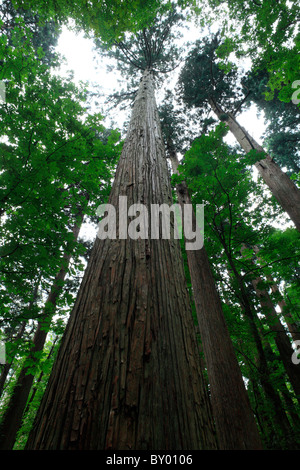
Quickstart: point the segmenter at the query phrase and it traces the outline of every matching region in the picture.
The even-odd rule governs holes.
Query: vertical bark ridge
[[[293,363],[291,359],[294,351],[292,347],[292,344],[279,317],[272,300],[266,288],[259,286],[265,281],[262,277],[252,272],[250,274],[251,278],[251,282],[261,305],[262,313],[264,314],[270,329],[274,334],[274,339],[282,362],[287,375],[293,388],[298,400],[300,399],[300,377],[298,367]],[[243,242],[241,250],[242,256],[244,250],[248,247]],[[255,265],[253,259],[251,264]]]
[[[200,366],[200,360],[178,240],[131,239],[101,240],[97,237],[65,334],[33,429],[27,444],[27,449],[135,449],[168,450],[217,448],[209,401]],[[128,206],[134,203],[144,203],[150,215],[150,203],[172,205],[172,195],[152,82],[152,73],[145,71],[133,110],[127,138],[122,151],[109,201],[117,209],[119,196],[128,196]]]
[[[220,448],[224,450],[261,449],[262,447],[248,396],[224,317],[220,298],[216,288],[205,246],[198,250],[187,250],[187,259],[191,278],[200,333],[210,386],[212,409],[216,424],[216,429]],[[183,208],[185,204],[192,204],[187,185],[184,181],[176,186],[177,195],[179,203]],[[170,142],[169,144],[169,154],[174,174],[178,172],[178,158]],[[193,212],[194,225],[196,222]]]

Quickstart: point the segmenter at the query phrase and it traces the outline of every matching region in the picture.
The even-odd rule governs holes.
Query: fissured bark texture
[[[209,402],[200,367],[200,360],[181,256],[179,240],[120,239],[114,240],[97,238],[44,396],[26,449],[68,449],[72,450],[130,449],[143,450],[217,449]],[[128,133],[119,162],[109,202],[117,208],[119,195],[128,196],[128,207],[134,203],[143,203],[150,210],[151,203],[172,205],[172,199],[169,177],[154,94],[151,72],[145,71],[134,106]]]
[[[221,302],[215,283],[206,250],[204,245],[201,250],[186,250],[187,257],[201,338],[210,387],[212,409],[216,426],[218,441],[221,450],[255,450],[262,449],[262,445],[241,372],[225,320]],[[188,188],[184,181],[176,186],[179,203],[184,207],[185,204],[191,204]],[[176,173],[178,162],[175,155],[171,155],[172,170]],[[197,222],[193,212],[194,220],[194,227]]]

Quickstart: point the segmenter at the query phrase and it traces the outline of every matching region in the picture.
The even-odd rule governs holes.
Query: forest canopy
[[[186,438],[198,449],[241,449],[300,450],[300,173],[300,42],[298,2],[285,0],[236,0],[58,1],[3,0],[0,8],[0,342],[5,354],[0,356],[0,450],[45,448],[74,449],[155,449],[187,448]],[[97,238],[97,207],[117,200],[118,195],[126,195],[133,204],[169,203],[204,207],[204,247],[188,252],[184,241],[146,240],[111,242]],[[119,88],[106,96],[101,83],[92,86],[61,73],[64,60],[58,48],[59,39],[64,29],[81,34],[93,44],[94,60],[107,64],[107,70],[102,69],[103,81],[121,77]],[[121,127],[114,124],[122,109],[128,113]],[[166,409],[165,418],[158,418],[159,409]]]

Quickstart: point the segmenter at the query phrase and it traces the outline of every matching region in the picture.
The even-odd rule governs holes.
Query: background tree
[[[198,42],[195,47],[189,54],[184,67],[181,71],[179,81],[182,99],[190,107],[202,107],[204,102],[209,105],[220,121],[225,121],[233,135],[246,153],[250,153],[252,161],[269,189],[277,201],[287,213],[299,231],[300,229],[300,216],[299,212],[300,202],[300,192],[297,186],[276,164],[260,145],[237,121],[235,115],[240,110],[242,103],[238,100],[238,96],[232,101],[233,92],[232,90],[233,84],[231,80],[236,75],[236,71],[231,71],[227,74],[215,63],[217,46],[221,44],[217,35],[211,42],[207,42],[203,45]],[[202,87],[204,77],[207,81],[207,87]]]
[[[192,289],[200,332],[201,342],[203,349],[205,363],[207,367],[213,414],[216,424],[216,430],[221,449],[258,449],[262,447],[253,414],[232,343],[225,320],[220,297],[217,289],[205,246],[195,250],[187,250],[186,254],[191,281]],[[180,130],[180,120],[170,101],[165,101],[159,110],[166,144],[167,154],[171,162],[174,175],[178,175],[178,159],[176,149],[182,149],[182,138]],[[185,181],[181,181],[176,187],[177,198],[183,210],[185,204],[192,204]],[[194,213],[194,227],[197,221]]]
[[[54,0],[49,1],[46,6],[43,1],[25,0],[14,0],[13,4],[16,9],[30,9],[33,13],[37,12],[42,22],[52,19],[58,24],[66,24],[72,19],[75,23],[75,27],[80,30],[84,30],[87,35],[92,35],[100,38],[107,43],[123,38],[126,32],[137,32],[143,28],[149,26],[158,13],[163,13],[169,9],[171,2],[160,2],[156,0],[148,0],[144,1],[138,0],[134,2],[127,0],[123,1],[107,2],[104,0],[87,2],[80,0],[71,3],[67,1],[57,2]],[[190,2],[179,2],[184,5]]]
[[[294,93],[293,82],[298,79],[299,61],[299,34],[297,28],[300,10],[297,1],[288,2],[284,0],[272,0],[268,2],[243,0],[228,1],[224,0],[209,0],[209,8],[203,11],[206,16],[214,19],[218,18],[225,40],[225,47],[220,52],[226,63],[229,56],[235,55],[240,58],[246,58],[251,60],[254,69],[266,70],[268,74],[268,91],[266,95],[266,99],[272,99],[276,90],[279,90],[279,99],[285,102],[290,102]]]
[[[279,91],[275,90],[272,100],[266,100],[266,95],[268,91],[268,73],[264,70],[257,70],[253,71],[249,71],[242,80],[243,91],[247,97],[245,104],[249,106],[255,102],[260,113],[264,116],[264,120],[266,127],[264,134],[264,145],[266,149],[279,166],[287,168],[287,173],[299,173],[300,168],[299,155],[299,121],[300,109],[293,101],[286,102],[279,100]]]
[[[53,19],[49,19],[48,21],[41,23],[38,12],[34,13],[30,9],[16,8],[11,0],[2,0],[0,7],[0,12],[1,30],[10,45],[13,45],[14,39],[13,39],[16,33],[16,27],[22,24],[25,29],[30,32],[30,43],[36,52],[41,51],[44,53],[40,55],[40,60],[49,65],[54,62],[56,53],[55,54],[55,49],[61,30],[60,26]]]
[[[270,235],[274,230],[268,221],[273,220],[267,205],[263,202],[266,196],[252,179],[251,168],[247,165],[244,155],[229,149],[221,140],[224,134],[224,125],[219,125],[217,129],[195,140],[190,150],[186,152],[182,164],[178,167],[181,174],[186,180],[194,203],[205,203],[205,221],[208,256],[210,257],[215,278],[220,291],[225,317],[228,323],[233,343],[240,362],[240,367],[248,382],[252,378],[261,384],[255,392],[264,397],[260,405],[260,410],[256,415],[257,421],[262,431],[262,439],[267,447],[272,446],[291,448],[297,444],[298,437],[294,437],[292,429],[293,422],[287,418],[286,412],[298,413],[297,396],[291,389],[290,382],[288,396],[293,404],[287,408],[280,395],[286,392],[284,383],[289,382],[276,341],[277,331],[272,335],[273,327],[265,317],[265,311],[251,284],[251,270],[253,249],[241,255],[241,249],[245,242],[249,245],[257,243],[261,246],[268,242]],[[276,255],[269,253],[269,270],[275,263],[280,262]],[[299,259],[299,255],[292,250],[288,252],[291,261]],[[271,422],[266,430],[262,424],[264,420],[266,415]],[[255,265],[256,277],[263,272]],[[277,437],[276,445],[271,438],[275,431]],[[253,405],[253,397],[250,391],[249,396]],[[248,370],[243,365],[246,359]],[[244,329],[246,336],[240,334]]]

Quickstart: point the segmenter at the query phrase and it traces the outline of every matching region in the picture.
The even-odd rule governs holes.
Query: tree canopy
[[[92,249],[98,206],[108,201],[124,142],[121,130],[104,124],[106,118],[114,121],[119,103],[134,104],[143,73],[149,72],[159,96],[159,117],[167,161],[176,161],[176,172],[170,164],[168,176],[173,186],[173,203],[179,202],[178,188],[185,184],[193,206],[204,204],[204,244],[222,311],[264,449],[300,449],[299,373],[300,307],[299,230],[272,191],[257,174],[258,165],[270,164],[265,170],[295,211],[299,213],[284,178],[293,183],[295,194],[300,192],[299,65],[299,6],[296,1],[278,0],[218,0],[162,1],[154,0],[76,1],[4,0],[0,7],[0,84],[5,87],[5,99],[0,99],[0,338],[6,349],[6,362],[0,365],[0,428],[10,417],[14,397],[20,380],[32,379],[21,413],[21,424],[16,430],[15,449],[23,449],[45,390],[68,319],[77,297],[81,280]],[[123,84],[104,102],[102,112],[94,111],[88,83],[75,83],[72,74],[61,76],[60,68],[63,59],[57,49],[58,39],[65,26],[76,32],[81,31],[94,42],[94,54],[109,60],[110,73],[120,72]],[[250,110],[258,135],[263,122],[265,129],[258,144],[248,128],[239,127],[252,150],[233,142],[227,126],[230,119],[234,124]],[[187,288],[205,374],[207,370],[186,248],[181,245]],[[146,156],[151,146],[141,131],[142,149]],[[187,42],[182,38],[190,26],[197,35]],[[130,192],[132,184],[126,180],[119,182]],[[209,376],[205,375],[208,397],[211,391]],[[151,352],[150,345],[143,357],[146,361]],[[146,250],[142,258],[149,259],[151,253]],[[126,286],[133,297],[134,286]],[[112,261],[110,274],[115,275]],[[37,344],[41,330],[43,339]]]

